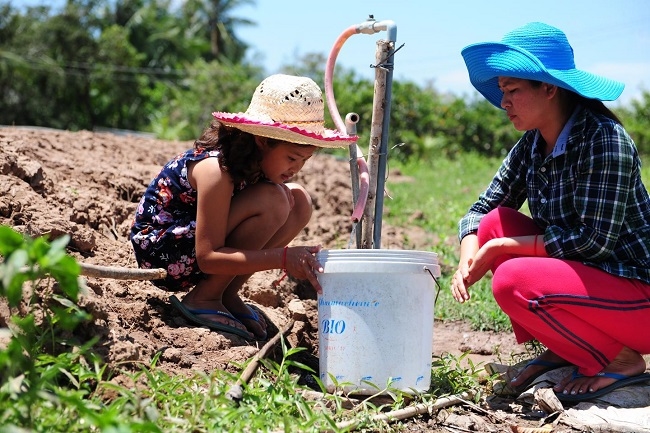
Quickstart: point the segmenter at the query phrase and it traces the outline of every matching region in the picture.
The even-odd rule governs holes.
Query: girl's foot
[[[224,296],[224,303],[233,316],[243,323],[246,327],[257,339],[262,340],[266,339],[267,335],[267,324],[263,314],[254,306],[246,304],[238,295],[230,296],[226,293]]]
[[[254,338],[253,336],[242,323],[227,311],[221,303],[200,303],[194,304],[189,302],[185,302],[185,298],[182,303],[174,294],[170,298],[171,304],[187,319],[192,323],[208,327],[209,329],[232,333],[248,339]]]

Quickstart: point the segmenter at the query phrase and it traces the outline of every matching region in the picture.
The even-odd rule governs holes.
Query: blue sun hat
[[[586,98],[604,101],[613,101],[619,97],[624,87],[623,83],[577,69],[574,60],[573,49],[562,31],[552,26],[537,21],[518,28],[506,34],[500,42],[489,42],[472,44],[464,48],[461,53],[465,61],[472,85],[492,104],[501,109],[502,93],[498,86],[498,76],[542,81],[572,91]]]

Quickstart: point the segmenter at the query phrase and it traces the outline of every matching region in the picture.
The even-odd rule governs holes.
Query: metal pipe
[[[349,162],[352,181],[352,185],[353,203],[358,203],[360,191],[359,171],[357,163],[357,146],[350,146],[349,152],[350,156]],[[356,232],[355,241],[356,239],[356,248],[361,248],[361,229],[362,225],[361,218],[364,209],[356,206],[351,218],[354,224],[356,224],[353,230],[353,236]],[[346,133],[349,135],[356,135],[357,133],[356,125],[359,120],[359,115],[356,113],[348,113],[345,118]],[[370,184],[367,180],[365,183]]]
[[[353,196],[353,200],[356,204],[358,198],[359,192],[358,177],[359,179],[359,172],[357,164],[356,165],[357,153],[356,146],[352,146],[350,149],[350,167],[351,175],[353,179],[352,190]],[[357,130],[356,125],[359,120],[359,115],[356,113],[348,113],[345,118],[345,130],[348,135],[357,135]],[[354,215],[352,217],[354,220]]]

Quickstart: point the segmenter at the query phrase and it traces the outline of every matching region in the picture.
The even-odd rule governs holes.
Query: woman
[[[650,353],[650,336],[639,327],[650,322],[650,200],[640,174],[640,161],[635,145],[616,117],[601,101],[617,99],[623,89],[623,84],[575,68],[572,49],[562,31],[542,23],[530,23],[505,35],[501,42],[477,43],[464,48],[462,52],[473,86],[494,105],[505,110],[516,129],[525,132],[507,156],[488,187],[459,222],[460,261],[451,283],[451,292],[458,302],[470,300],[469,288],[491,270],[493,274],[492,286],[495,299],[510,318],[518,343],[537,339],[548,349],[523,369],[511,382],[511,387],[520,393],[537,377],[550,369],[566,365],[576,365],[576,371],[555,385],[554,390],[562,401],[579,401],[594,398],[618,387],[650,380],[642,354]],[[527,201],[532,219],[517,211]]]
[[[265,339],[267,323],[258,310],[242,301],[237,293],[253,272],[280,268],[298,279],[306,279],[320,292],[316,273],[323,270],[314,255],[320,246],[287,246],[308,223],[312,212],[310,194],[300,185],[290,182],[319,147],[347,147],[357,139],[324,128],[324,106],[321,88],[310,78],[277,74],[266,78],[257,88],[245,113],[213,113],[214,121],[190,149],[170,160],[148,186],[137,209],[130,237],[139,266],[145,268],[164,268],[168,277],[153,284],[170,291],[190,290],[182,301],[170,296],[171,303],[192,323],[248,338]]]

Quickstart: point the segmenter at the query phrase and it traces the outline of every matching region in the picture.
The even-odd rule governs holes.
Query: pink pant
[[[504,312],[510,317],[518,343],[536,339],[552,351],[578,367],[581,374],[593,375],[599,372],[614,359],[624,346],[643,354],[650,353],[650,285],[640,281],[614,276],[594,267],[584,265],[580,262],[547,257],[503,256],[494,263],[492,284],[495,299]],[[494,238],[543,234],[528,216],[509,208],[497,208],[483,218],[477,233],[480,246]]]

